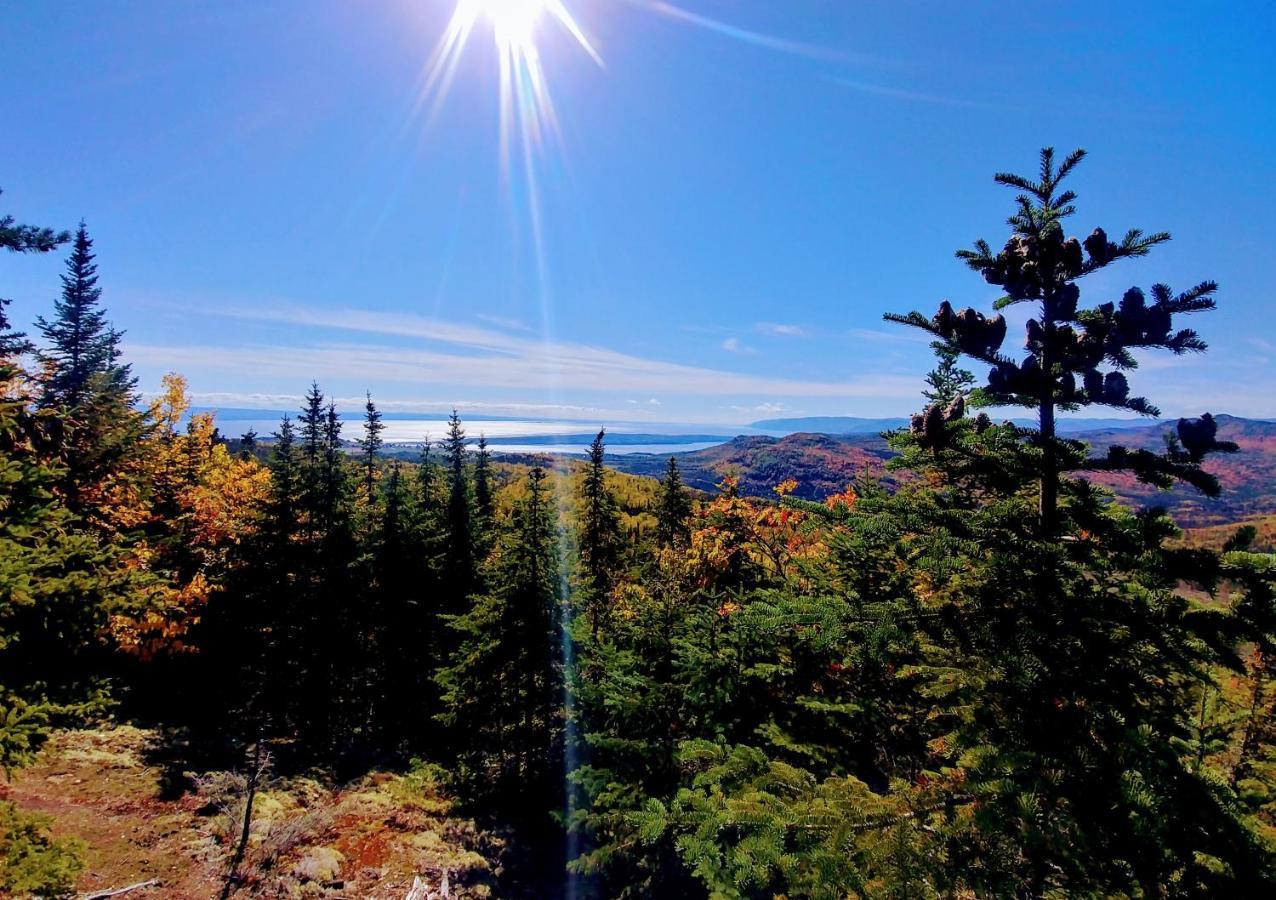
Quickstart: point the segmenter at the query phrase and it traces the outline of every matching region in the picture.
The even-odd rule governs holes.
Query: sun
[[[456,0],[453,14],[428,66],[425,90],[438,100],[447,93],[461,57],[471,38],[487,29],[498,51],[502,157],[508,158],[512,133],[517,132],[526,148],[540,145],[549,133],[556,131],[556,123],[537,39],[539,28],[546,23],[552,23],[570,35],[576,44],[601,66],[602,60],[562,0]]]
[[[458,8],[469,6],[474,10],[465,14],[487,20],[491,23],[498,46],[509,46],[534,47],[533,39],[536,24],[551,6],[550,0],[460,0]]]

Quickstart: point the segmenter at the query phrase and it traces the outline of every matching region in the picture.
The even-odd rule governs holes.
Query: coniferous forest
[[[1195,266],[1194,249],[1118,221],[1096,228],[1078,204],[1084,154],[1043,152],[1032,175],[999,174],[1011,217],[956,257],[954,294],[982,282],[1002,297],[989,308],[881,313],[932,341],[937,360],[909,428],[892,433],[891,487],[865,479],[820,502],[797,499],[787,479],[767,499],[747,498],[729,476],[709,495],[687,489],[673,458],[659,482],[611,471],[600,431],[586,460],[533,465],[496,458],[454,412],[448,433],[411,460],[388,454],[375,397],[350,420],[315,383],[271,435],[224,436],[211,413],[191,414],[185,379],[170,374],[161,395],[143,400],[109,313],[111,290],[86,223],[71,231],[0,218],[6,264],[44,253],[66,257],[56,301],[23,332],[0,305],[0,763],[15,786],[58,736],[134,726],[155,734],[147,764],[164,772],[168,799],[220,797],[224,824],[207,859],[221,896],[339,896],[352,850],[289,895],[279,886],[299,844],[262,829],[287,784],[394,786],[377,796],[379,823],[444,802],[474,826],[456,840],[478,861],[423,873],[438,896],[706,897],[1261,897],[1276,893],[1276,698],[1269,665],[1276,643],[1276,556],[1253,549],[1254,530],[1238,529],[1218,551],[1186,543],[1163,511],[1129,509],[1087,476],[1119,472],[1161,489],[1186,483],[1208,497],[1221,488],[1201,463],[1232,450],[1209,413],[1181,421],[1161,451],[1113,445],[1102,454],[1056,430],[1059,413],[1110,410],[1157,416],[1154,399],[1138,396],[1138,360],[1206,352],[1191,322],[1215,307],[1215,283],[1135,285],[1113,296],[1090,285],[1120,280],[1124,260],[1173,253]],[[72,897],[78,876],[98,858],[47,814],[0,801],[0,895]],[[1022,335],[1002,315],[1013,306],[1030,315]],[[320,827],[304,805],[288,828]]]

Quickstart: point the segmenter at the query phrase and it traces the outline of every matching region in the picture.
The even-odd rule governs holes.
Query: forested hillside
[[[696,457],[696,469],[662,460],[658,482],[612,472],[600,431],[585,463],[496,462],[454,413],[445,439],[409,460],[388,458],[375,398],[353,422],[313,383],[267,444],[248,436],[228,444],[211,415],[188,416],[187,383],[176,374],[144,405],[108,310],[87,225],[71,234],[0,219],[5,254],[68,253],[59,297],[28,338],[0,319],[0,762],[12,783],[0,801],[0,894],[53,897],[141,882],[133,896],[393,896],[420,876],[438,894],[543,897],[1258,897],[1276,892],[1276,562],[1257,527],[1186,541],[1167,515],[1112,502],[1105,479],[1132,497],[1161,487],[1216,498],[1244,460],[1243,490],[1257,495],[1268,432],[1205,412],[1154,435],[1124,432],[1085,444],[1055,428],[1059,411],[1101,408],[1157,416],[1153,402],[1134,393],[1136,351],[1174,356],[1207,349],[1188,318],[1214,309],[1217,285],[1133,287],[1110,299],[1085,279],[1163,245],[1165,233],[1066,235],[1077,195],[1062,186],[1085,155],[1043,153],[1034,176],[997,175],[1017,196],[1002,247],[979,241],[958,259],[1003,295],[993,308],[887,315],[933,340],[938,361],[909,426],[873,449],[822,436],[743,440]],[[1009,339],[1003,307],[1031,308],[1023,340]],[[1019,407],[1034,425],[997,424],[981,407]],[[960,366],[965,358],[989,367],[982,384]]]
[[[864,479],[878,481],[892,489],[904,473],[888,471],[884,463],[898,454],[881,434],[830,435],[826,434],[796,434],[781,438],[746,436],[714,448],[676,455],[688,484],[709,491],[727,475],[736,475],[744,493],[757,497],[769,496],[774,485],[787,477],[798,482],[794,496],[817,501]],[[1219,438],[1238,444],[1239,452],[1206,460],[1203,468],[1217,477],[1222,487],[1217,497],[1205,497],[1190,486],[1175,486],[1168,489],[1139,482],[1134,476],[1097,473],[1088,476],[1095,482],[1112,488],[1123,501],[1135,507],[1163,506],[1181,527],[1226,524],[1276,512],[1276,423],[1221,415],[1217,419]],[[1155,451],[1176,433],[1174,426],[1161,424],[1135,428],[1079,430],[1067,436],[1102,451],[1115,443]],[[619,455],[612,463],[625,471],[656,476],[666,463],[666,458],[640,454]]]

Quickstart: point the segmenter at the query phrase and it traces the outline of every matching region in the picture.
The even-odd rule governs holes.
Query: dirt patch
[[[35,763],[0,788],[0,797],[51,817],[54,836],[75,836],[86,842],[85,869],[77,886],[83,892],[106,890],[156,878],[159,885],[130,893],[128,897],[202,898],[218,896],[227,865],[234,828],[244,809],[230,773],[191,773],[191,790],[172,796],[171,773],[148,763],[159,736],[143,728],[120,727],[55,733]],[[403,898],[419,874],[435,887],[447,872],[454,897],[492,897],[502,843],[451,812],[451,803],[421,774],[376,773],[347,786],[331,787],[312,779],[273,779],[254,805],[254,826],[243,883],[235,894],[244,897],[289,897]]]

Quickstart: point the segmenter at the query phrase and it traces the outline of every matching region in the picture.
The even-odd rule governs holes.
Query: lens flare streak
[[[440,99],[448,93],[464,51],[481,23],[489,27],[497,51],[501,130],[500,147],[502,162],[508,172],[513,136],[516,130],[525,154],[543,147],[549,139],[558,137],[558,126],[542,60],[536,41],[537,31],[543,20],[553,20],[601,67],[602,59],[565,5],[562,0],[458,0],[448,25],[429,63],[425,85],[425,95]]]

